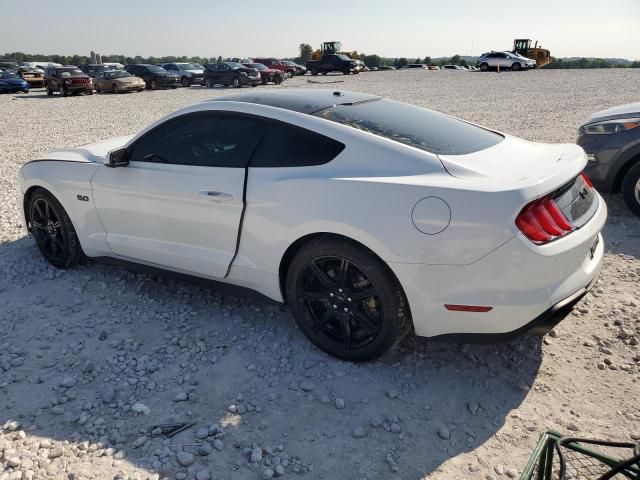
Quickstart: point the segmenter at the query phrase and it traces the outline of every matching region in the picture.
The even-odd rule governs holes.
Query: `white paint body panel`
[[[134,137],[122,137],[47,155],[46,160],[27,163],[19,173],[23,194],[36,185],[53,192],[68,212],[87,256],[110,256],[245,286],[281,302],[279,268],[284,254],[295,241],[308,235],[326,232],[346,236],[368,247],[389,265],[405,290],[417,334],[427,336],[455,333],[501,333],[520,328],[554,304],[589,284],[601,269],[602,242],[592,260],[588,253],[606,218],[606,205],[600,196],[598,213],[581,229],[542,248],[528,241],[517,229],[513,220],[524,205],[575,178],[587,162],[583,151],[572,145],[542,145],[507,136],[502,143],[480,152],[462,156],[438,156],[361,131],[308,115],[258,104],[227,101],[202,103],[183,109],[158,122],[186,113],[208,110],[235,111],[272,118],[315,131],[344,143],[347,147],[331,162],[315,167],[249,168],[247,173],[246,206],[238,252],[231,266],[243,202],[244,169],[234,169],[131,163],[128,167],[110,168],[103,163],[109,151],[129,144],[153,126]],[[450,217],[445,229],[429,236],[417,229],[411,216],[416,204],[427,197],[437,197],[449,207]],[[444,310],[445,303],[495,306],[491,312],[482,315]],[[230,201],[216,202],[197,194],[204,190],[230,193]],[[444,223],[444,209],[438,207],[435,222]],[[89,195],[91,202],[78,202],[77,194]],[[420,218],[428,226],[429,218]]]

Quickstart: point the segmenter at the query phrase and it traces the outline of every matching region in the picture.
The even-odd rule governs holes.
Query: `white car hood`
[[[454,177],[479,181],[491,189],[534,187],[539,195],[543,195],[568,182],[583,170],[587,162],[586,154],[582,148],[574,144],[547,144],[531,142],[507,135],[503,141],[492,147],[468,155],[438,155],[446,169]]]
[[[126,136],[116,137],[98,142],[87,144],[72,148],[50,152],[38,158],[37,160],[55,160],[81,162],[102,162],[108,153],[112,150],[125,146],[135,135],[128,135]]]

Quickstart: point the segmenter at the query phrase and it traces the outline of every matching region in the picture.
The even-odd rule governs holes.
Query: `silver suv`
[[[483,71],[500,68],[501,69],[509,69],[516,71],[533,68],[536,66],[536,61],[514,53],[508,52],[489,52],[481,55],[478,59],[476,65]]]

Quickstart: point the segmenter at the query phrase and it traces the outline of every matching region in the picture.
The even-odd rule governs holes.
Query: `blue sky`
[[[111,0],[101,1],[38,0],[22,1],[0,0],[0,52],[21,51],[34,53],[88,54],[91,49],[104,54],[116,53],[147,56],[179,55],[218,56],[295,56],[300,42],[310,43],[316,49],[322,41],[341,40],[345,49],[388,56],[419,56],[478,55],[484,51],[510,48],[515,37],[536,39],[555,56],[587,56],[640,58],[640,0],[617,0],[613,2],[586,0],[500,0],[484,1],[462,0],[435,1],[431,0],[274,1],[158,0]]]

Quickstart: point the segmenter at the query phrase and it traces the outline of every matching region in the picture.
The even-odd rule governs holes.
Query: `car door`
[[[219,82],[223,84],[231,84],[233,80],[232,78],[233,72],[230,66],[226,64],[219,64],[218,67]]]
[[[93,196],[98,215],[106,231],[106,240],[110,249],[118,256],[181,271],[212,277],[224,277],[235,253],[244,201],[243,197],[246,166],[264,128],[262,120],[238,114],[210,111],[187,114],[167,121],[144,134],[127,148],[129,163],[126,167],[111,168],[105,165],[98,169],[92,180]]]

